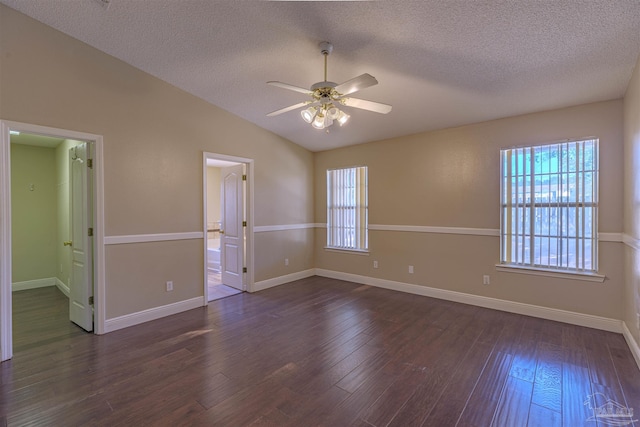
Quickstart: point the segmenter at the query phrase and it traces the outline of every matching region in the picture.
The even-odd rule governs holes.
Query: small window
[[[327,170],[327,247],[338,249],[367,251],[368,247],[368,206],[367,167],[353,167],[342,169]]]
[[[501,263],[511,265],[548,269],[593,273],[597,271],[598,159],[598,139],[583,140],[547,145],[501,150]]]

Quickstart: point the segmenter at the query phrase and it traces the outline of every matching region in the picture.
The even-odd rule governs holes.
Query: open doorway
[[[2,360],[12,358],[16,344],[19,350],[24,341],[14,341],[13,330],[21,333],[30,329],[13,324],[13,320],[34,317],[23,313],[37,309],[37,303],[49,310],[57,306],[64,307],[66,320],[60,318],[62,329],[73,331],[72,322],[86,331],[100,333],[104,331],[104,293],[102,267],[102,169],[101,165],[102,141],[101,136],[0,120],[0,163],[3,172],[0,176],[0,317],[0,351]],[[31,347],[34,340],[49,338],[42,335],[44,329],[35,326],[25,348]],[[21,295],[14,299],[14,291],[33,293],[28,297]],[[51,336],[57,336],[57,331],[49,331]],[[14,314],[14,300],[17,308]]]
[[[251,187],[248,180],[252,163],[250,159],[239,158],[209,153],[204,154],[204,188],[203,197],[205,232],[205,298],[207,302],[233,295],[249,289],[247,275],[250,258],[248,249],[251,245],[251,235],[248,231],[250,212],[249,203]]]
[[[14,131],[10,135],[11,178],[12,292],[14,351],[34,346],[39,342],[64,337],[82,330],[93,331],[92,307],[81,302],[88,299],[77,296],[79,286],[87,287],[81,293],[93,295],[93,283],[91,278],[75,277],[74,271],[84,275],[85,271],[92,271],[92,255],[82,248],[80,231],[90,224],[87,202],[91,197],[90,190],[83,181],[88,169],[85,164],[92,143]],[[72,303],[68,300],[74,297],[77,301]]]

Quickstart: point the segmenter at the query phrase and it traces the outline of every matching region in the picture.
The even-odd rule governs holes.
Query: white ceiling
[[[0,0],[5,4],[304,147],[316,151],[555,108],[618,98],[623,96],[640,50],[640,0],[504,0],[500,1],[444,0],[385,0],[369,2],[158,0],[110,0],[108,9],[99,4],[106,0]],[[272,79],[307,88],[323,78],[323,60],[317,44],[325,40],[332,42],[335,48],[329,59],[328,80],[340,83],[366,72],[376,77],[380,83],[355,94],[359,98],[391,104],[394,109],[387,116],[346,107],[352,119],[343,127],[333,125],[326,134],[303,122],[297,110],[269,118],[269,112],[306,100],[305,95],[265,84]]]

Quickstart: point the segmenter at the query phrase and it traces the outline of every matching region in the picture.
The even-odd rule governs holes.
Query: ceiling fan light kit
[[[327,58],[333,49],[333,44],[324,41],[320,45],[321,53],[324,57],[324,81],[313,84],[309,90],[277,81],[266,82],[271,85],[306,94],[311,96],[312,100],[296,104],[267,114],[270,117],[307,106],[301,113],[303,120],[317,129],[324,129],[330,127],[336,120],[341,127],[349,120],[350,116],[336,106],[336,104],[386,114],[393,109],[390,105],[348,97],[352,93],[377,84],[377,80],[372,76],[366,73],[339,85],[333,82],[327,81]]]

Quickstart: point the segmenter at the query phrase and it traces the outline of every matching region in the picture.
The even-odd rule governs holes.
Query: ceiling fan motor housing
[[[329,42],[324,41],[319,44],[319,46],[323,55],[327,55],[331,54],[333,49],[333,45]]]

